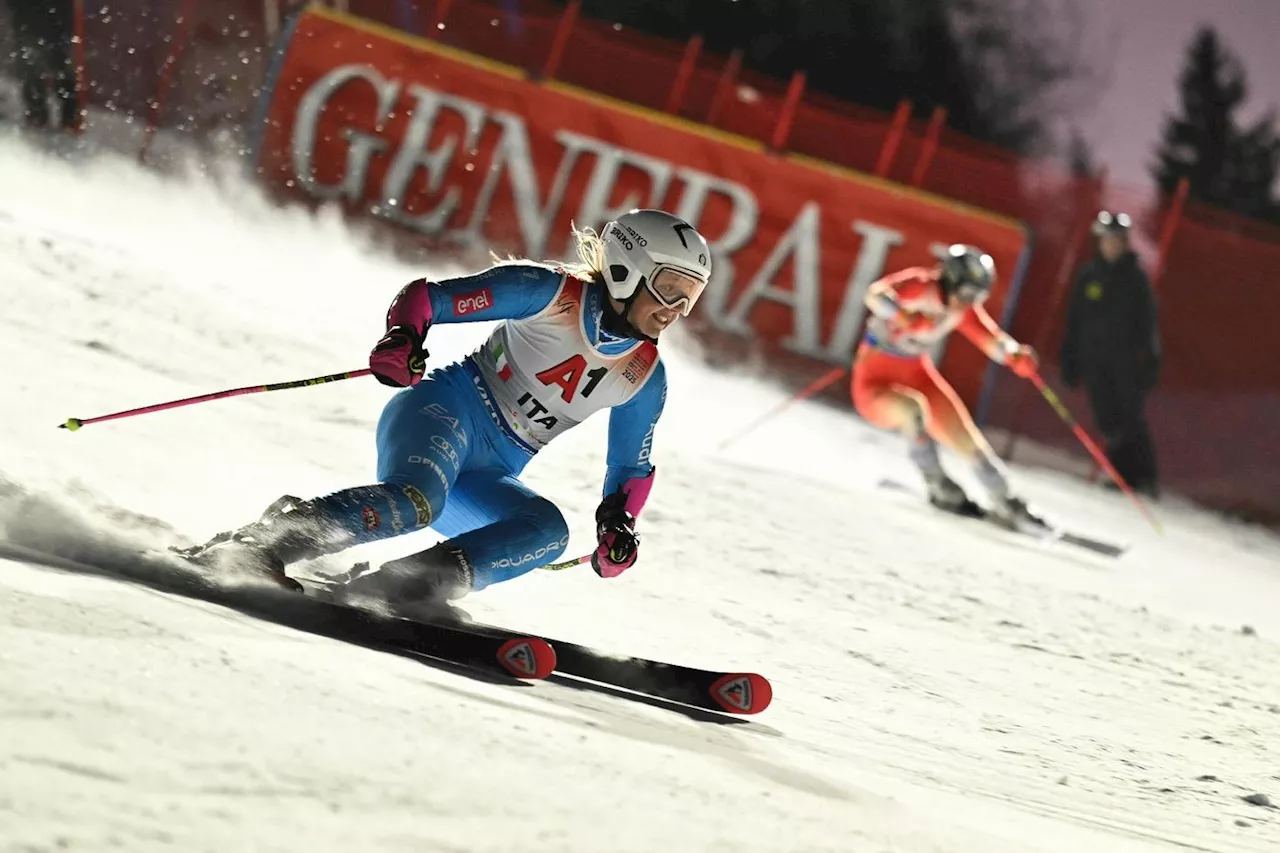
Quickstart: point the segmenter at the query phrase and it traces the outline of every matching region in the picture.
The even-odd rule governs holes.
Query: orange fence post
[[[694,34],[687,43],[682,59],[668,96],[664,109],[667,113],[678,114],[680,110],[688,84],[695,68],[703,43],[702,35]]]
[[[936,106],[933,111],[926,132],[926,136],[919,155],[911,181],[911,186],[916,187],[922,186],[929,167],[936,154],[942,129],[945,124],[947,109],[942,106]]]
[[[904,100],[899,103],[891,122],[875,169],[875,175],[882,177],[887,177],[900,145],[910,119],[912,109],[910,101]]]
[[[198,0],[184,0],[181,7],[170,49],[161,72],[154,98],[151,101],[144,137],[138,153],[138,163],[144,162],[158,127],[160,112],[172,86],[174,75],[180,58],[188,42],[188,35],[192,19],[196,14]]]
[[[274,42],[280,30],[281,24],[281,15],[280,0],[263,0],[263,21],[265,33],[269,42]]]
[[[1182,218],[1189,191],[1189,179],[1182,176],[1176,188],[1174,198],[1164,223],[1160,240],[1156,265],[1152,278],[1152,288],[1156,288],[1165,270],[1167,255],[1171,247],[1172,241],[1178,225]]]
[[[554,79],[568,42],[570,35],[578,17],[583,0],[570,0],[559,22],[550,51],[541,73],[541,79]]]
[[[444,21],[452,4],[452,0],[437,0],[432,18],[425,35],[431,37],[444,29]]]
[[[773,152],[781,152],[784,148],[794,122],[795,115],[804,91],[806,76],[804,71],[796,71],[792,76],[778,121],[775,127],[770,147]]]
[[[743,59],[743,50],[735,48],[731,53],[723,69],[717,84],[716,90],[704,121],[709,125],[713,126],[736,81]]]
[[[73,44],[72,59],[74,66],[76,109],[76,115],[74,123],[70,129],[79,134],[83,129],[86,112],[85,105],[86,94],[85,62],[84,58],[85,48],[84,13],[83,0],[74,0],[72,9],[73,21]]]

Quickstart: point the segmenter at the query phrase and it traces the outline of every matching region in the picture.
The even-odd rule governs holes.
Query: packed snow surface
[[[1256,793],[1280,799],[1280,542],[1268,533],[1219,520],[1170,498],[1160,504],[1161,536],[1122,498],[1067,476],[1016,468],[1016,484],[1050,517],[1133,548],[1115,561],[944,517],[876,484],[883,477],[915,481],[899,442],[835,407],[801,404],[724,451],[719,443],[784,398],[787,389],[704,366],[695,340],[675,329],[664,342],[672,389],[656,442],[657,486],[643,518],[641,563],[616,581],[583,570],[534,574],[467,599],[474,617],[623,652],[700,666],[761,671],[774,682],[774,706],[749,721],[723,725],[605,692],[552,683],[513,685],[309,634],[109,577],[0,560],[0,850],[362,851],[1036,851],[1277,850],[1280,818]],[[272,207],[236,177],[167,179],[121,159],[51,157],[6,138],[0,155],[0,539],[100,563],[175,541],[193,542],[249,520],[280,494],[313,495],[372,479],[374,422],[392,390],[366,379],[229,400],[87,427],[74,434],[54,428],[63,421],[223,389],[361,368],[393,294],[412,277],[463,271],[448,259],[414,270],[392,260],[335,217]],[[588,550],[604,464],[603,415],[547,448],[527,469],[527,482],[564,508],[572,528],[571,555]],[[424,548],[436,539],[426,531],[306,568],[316,572]],[[432,363],[443,364],[471,350],[486,326],[433,328]]]

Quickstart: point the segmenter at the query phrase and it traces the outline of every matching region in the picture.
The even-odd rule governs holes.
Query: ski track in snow
[[[673,387],[655,442],[658,482],[643,521],[642,562],[619,580],[603,582],[588,570],[534,574],[467,599],[475,618],[688,665],[756,669],[774,681],[774,706],[748,724],[718,726],[638,702],[552,683],[512,686],[310,635],[113,579],[0,560],[0,850],[887,851],[1264,851],[1280,843],[1278,812],[1242,801],[1257,792],[1280,799],[1280,541],[1269,533],[1216,519],[1169,498],[1157,508],[1168,530],[1158,537],[1125,500],[1054,472],[1014,471],[1027,494],[1051,517],[1134,546],[1120,561],[1031,544],[983,526],[943,517],[874,483],[913,476],[898,441],[833,408],[801,404],[722,454],[715,445],[786,393],[759,380],[703,367],[693,341],[675,331],[664,348]],[[273,208],[237,182],[162,178],[110,157],[70,162],[50,158],[0,138],[0,399],[0,538],[96,562],[126,559],[133,549],[197,540],[250,519],[279,494],[313,495],[372,478],[374,422],[391,391],[368,379],[241,398],[84,428],[75,435],[53,428],[62,421],[222,389],[362,367],[391,297],[411,276],[459,272],[453,265],[412,270],[377,254],[335,218]],[[564,508],[572,529],[570,555],[588,550],[603,464],[605,418],[597,418],[546,450],[527,469],[527,482]],[[433,328],[432,363],[445,364],[480,342],[488,326]],[[428,531],[321,562],[331,569],[427,546],[435,537]]]

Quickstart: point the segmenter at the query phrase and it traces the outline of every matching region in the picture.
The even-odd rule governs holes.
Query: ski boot
[[[930,504],[944,511],[963,516],[977,518],[982,518],[985,514],[982,508],[968,497],[960,485],[944,475],[939,477],[927,478],[926,483]]]
[[[989,514],[992,521],[1000,526],[1010,530],[1048,538],[1056,533],[1043,517],[1032,511],[1020,497],[1006,496],[995,500]]]
[[[170,547],[171,551],[193,564],[220,573],[239,573],[263,577],[290,591],[303,592],[303,586],[285,573],[285,563],[266,542],[264,534],[268,526],[279,519],[285,512],[304,504],[301,499],[291,496],[283,496],[275,501],[264,511],[259,520],[235,531],[225,531],[218,534],[204,544],[187,548]]]
[[[269,580],[284,589],[301,593],[304,587],[285,573],[284,564],[267,546],[254,540],[251,534],[237,532],[229,537],[179,554],[192,563],[203,568],[214,570],[220,574],[239,573],[262,577]]]
[[[471,566],[461,551],[440,544],[421,552],[383,564],[379,569],[370,572],[368,563],[356,563],[339,585],[330,590],[334,601],[355,606],[366,604],[395,616],[422,621],[449,622],[471,622],[470,615],[449,600],[463,597],[472,587]]]

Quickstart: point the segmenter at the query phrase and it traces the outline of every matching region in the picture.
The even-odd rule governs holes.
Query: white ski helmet
[[[642,286],[666,308],[679,308],[684,317],[688,315],[707,284],[711,273],[710,249],[706,241],[691,224],[665,211],[653,209],[633,209],[605,225],[602,231],[605,263],[603,273],[608,293],[615,299],[628,304]]]

